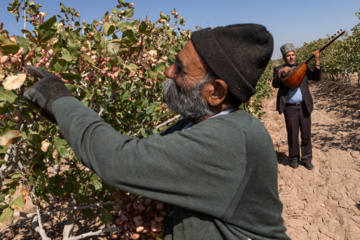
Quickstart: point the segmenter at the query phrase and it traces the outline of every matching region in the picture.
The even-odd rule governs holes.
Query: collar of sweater
[[[215,115],[210,117],[209,119],[212,118],[222,115],[226,115],[230,113],[236,109],[234,108],[230,108],[225,110],[224,110]],[[192,122],[188,123],[182,130],[182,131],[188,129],[195,124]]]

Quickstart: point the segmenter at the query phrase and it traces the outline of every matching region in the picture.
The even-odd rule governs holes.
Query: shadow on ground
[[[312,141],[315,142],[325,148],[339,147],[341,149],[345,151],[349,149],[357,151],[360,151],[360,96],[360,88],[333,81],[323,80],[325,81],[315,82],[311,83],[317,85],[317,90],[312,92],[316,99],[322,100],[323,104],[317,104],[317,108],[323,110],[336,116],[337,120],[336,124],[313,124],[313,126],[320,130],[312,134]]]
[[[286,154],[282,152],[278,152],[278,151],[276,152],[277,158],[278,163],[283,165],[288,166],[289,164],[288,158]]]

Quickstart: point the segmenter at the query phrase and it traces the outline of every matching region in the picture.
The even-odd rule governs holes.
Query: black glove
[[[42,114],[49,120],[56,123],[56,121],[51,108],[52,103],[57,99],[61,97],[69,96],[74,97],[71,93],[66,87],[60,78],[44,69],[33,66],[27,65],[25,68],[29,74],[35,77],[39,77],[40,81],[36,82],[34,85],[24,92],[24,96],[29,102],[42,109]]]

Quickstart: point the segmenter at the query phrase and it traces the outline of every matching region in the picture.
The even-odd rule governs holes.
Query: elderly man
[[[168,78],[164,83],[164,93],[168,106],[173,110],[182,114],[184,118],[162,133],[142,139],[133,138],[119,134],[90,109],[84,106],[68,92],[59,79],[47,71],[30,66],[26,67],[29,73],[42,79],[25,92],[25,97],[31,102],[41,107],[48,117],[55,119],[64,136],[75,151],[79,160],[95,172],[107,183],[120,189],[165,202],[169,210],[166,222],[165,239],[181,239],[186,240],[197,239],[288,239],[281,214],[282,204],[279,199],[277,185],[277,161],[271,138],[261,122],[249,114],[238,108],[239,104],[246,101],[256,92],[255,87],[272,54],[273,48],[273,38],[264,26],[253,24],[238,24],[224,27],[210,28],[194,32],[191,39],[176,57],[176,62],[165,71]]]
[[[288,137],[289,165],[293,168],[298,168],[299,164],[301,162],[306,169],[311,170],[314,168],[312,161],[311,127],[311,113],[313,110],[313,100],[309,90],[308,79],[316,80],[320,80],[321,76],[320,61],[320,55],[319,51],[313,52],[315,61],[315,67],[314,71],[307,69],[306,73],[299,87],[295,89],[291,89],[281,80],[286,77],[296,65],[296,54],[294,45],[291,42],[283,45],[280,49],[282,53],[285,64],[274,68],[273,82],[272,83],[273,87],[278,88],[276,108],[280,114],[284,112],[286,126]],[[299,129],[301,132],[301,161],[300,161],[299,138]]]

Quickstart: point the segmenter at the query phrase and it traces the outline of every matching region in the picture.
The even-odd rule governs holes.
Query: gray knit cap
[[[295,52],[295,46],[291,43],[287,43],[283,45],[283,47],[282,45],[280,49],[283,56],[287,53],[290,52]]]
[[[196,31],[191,35],[191,40],[197,52],[204,62],[216,76],[218,78],[223,80],[227,83],[230,94],[238,100],[242,102],[247,102],[252,95],[256,93],[256,85],[261,75],[265,69],[272,55],[273,49],[273,37],[264,26],[256,24],[235,24],[222,27],[217,27],[213,29],[208,28]]]

